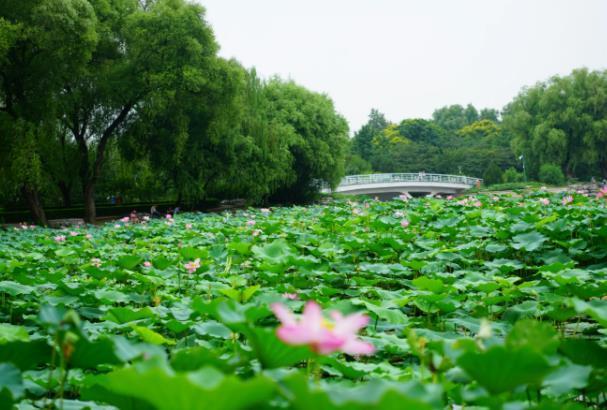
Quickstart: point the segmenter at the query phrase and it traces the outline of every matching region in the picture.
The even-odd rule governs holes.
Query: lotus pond
[[[361,199],[356,202],[338,200],[324,205],[241,211],[231,214],[184,214],[173,218],[58,230],[25,227],[0,232],[0,409],[318,409],[552,409],[607,408],[607,211],[605,199],[576,195],[564,198],[536,193],[523,198],[478,196],[467,200],[419,199],[385,202]]]

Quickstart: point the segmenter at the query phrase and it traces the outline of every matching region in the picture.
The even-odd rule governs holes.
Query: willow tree
[[[285,139],[292,162],[293,179],[280,187],[273,196],[274,201],[291,202],[308,200],[318,192],[319,182],[324,181],[333,186],[337,185],[344,173],[346,151],[349,146],[347,121],[337,113],[332,102],[327,96],[310,91],[292,82],[285,82],[275,78],[266,85],[264,93],[268,101],[269,119],[283,125],[283,131],[281,137]]]
[[[7,149],[0,150],[0,173],[5,183],[4,190],[20,192],[38,223],[46,224],[46,217],[39,194],[44,179],[43,164],[50,161],[47,148],[52,145],[56,127],[56,116],[59,109],[59,99],[66,81],[80,74],[90,59],[97,40],[95,13],[87,0],[38,0],[34,1],[6,0],[0,3],[0,144]]]
[[[110,2],[99,0],[90,0],[96,13],[98,41],[84,72],[65,84],[65,95],[61,98],[62,110],[61,120],[76,142],[79,152],[79,170],[85,207],[85,221],[95,222],[95,188],[100,177],[108,145],[112,139],[120,138],[128,133],[130,128],[141,118],[147,118],[155,111],[162,112],[165,108],[165,101],[169,100],[182,89],[195,89],[203,86],[210,80],[208,73],[216,57],[217,46],[210,28],[204,19],[204,8],[181,0],[162,0],[142,2],[134,0],[118,0]]]
[[[523,90],[506,108],[503,115],[504,126],[514,135],[513,147],[518,155],[523,154],[530,174],[536,178],[542,164],[554,164],[560,167],[568,177],[587,178],[598,176],[607,177],[607,71],[589,71],[585,69],[579,69],[564,77],[555,76],[548,81]]]

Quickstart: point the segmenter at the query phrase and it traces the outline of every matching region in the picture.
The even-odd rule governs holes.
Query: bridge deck
[[[391,174],[379,174],[353,175],[344,177],[339,186],[333,192],[347,194],[374,194],[394,192],[395,193],[402,192],[425,193],[431,194],[446,193],[452,194],[461,192],[472,187],[483,181],[480,179],[457,175],[432,174],[420,173],[393,173]],[[328,188],[323,192],[332,192]]]

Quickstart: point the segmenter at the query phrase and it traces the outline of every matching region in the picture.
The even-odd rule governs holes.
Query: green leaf
[[[165,338],[164,336],[146,327],[132,325],[133,330],[140,336],[143,341],[156,345],[165,345],[163,344],[172,345],[176,344],[174,340]]]
[[[417,382],[403,382],[399,383],[382,380],[374,380],[370,382],[362,383],[355,387],[328,386],[322,389],[317,386],[310,385],[307,379],[298,372],[282,380],[282,384],[292,393],[291,403],[294,409],[305,410],[311,409],[318,410],[397,410],[402,409],[429,410],[445,408],[441,398],[442,391],[438,386],[429,384],[423,385]]]
[[[27,331],[24,327],[20,326],[11,325],[11,324],[0,323],[0,345],[9,342],[20,341],[25,342],[29,341],[29,336]]]
[[[189,371],[194,371],[206,366],[211,366],[223,371],[228,372],[233,371],[235,366],[226,359],[219,356],[218,352],[202,346],[193,347],[177,350],[172,353],[171,365],[174,370],[182,372]]]
[[[14,297],[15,296],[26,294],[30,294],[34,291],[34,287],[23,285],[19,283],[11,281],[0,281],[0,292],[4,292]]]
[[[205,248],[201,248],[187,247],[188,246],[180,248],[180,254],[184,260],[188,260],[203,259],[209,257],[209,251]]]
[[[159,410],[197,410],[201,408],[208,410],[232,410],[253,408],[269,400],[275,389],[274,382],[261,374],[245,381],[232,376],[226,376],[217,370],[209,367],[205,367],[194,372],[182,373],[174,373],[170,368],[155,361],[136,363],[134,366],[117,370],[106,375],[94,376],[88,379],[82,391],[82,397],[87,400],[93,400],[106,402],[117,405],[125,398],[131,398],[142,401]],[[119,396],[117,397],[107,396],[106,391]]]
[[[308,359],[314,355],[307,346],[291,346],[286,344],[277,338],[274,329],[256,328],[252,328],[243,332],[249,341],[257,358],[261,363],[264,368],[269,369],[290,366]]]
[[[256,285],[248,287],[242,292],[242,302],[246,303],[247,302],[252,298],[252,296],[262,287],[259,285]]]
[[[369,302],[357,299],[352,301],[353,304],[365,306],[366,309],[376,315],[380,319],[392,325],[406,325],[409,323],[409,319],[407,317],[403,312],[398,309],[386,308],[375,305]]]
[[[574,309],[579,313],[586,314],[594,319],[602,326],[607,328],[607,300],[602,300],[594,299],[588,302],[583,301],[578,299],[573,299],[573,305]]]
[[[511,246],[515,249],[521,249],[530,252],[534,251],[540,248],[547,239],[544,235],[534,231],[529,233],[520,234],[513,237],[513,241],[511,242]]]
[[[498,394],[513,390],[518,386],[530,384],[539,385],[550,370],[549,365],[543,356],[530,348],[509,349],[503,346],[496,345],[482,352],[466,352],[458,358],[457,364],[469,375],[492,394]]]
[[[28,342],[16,341],[3,344],[0,344],[0,362],[10,362],[22,370],[28,370],[42,364],[46,364],[50,362],[51,354],[51,347],[42,338]]]
[[[203,323],[199,323],[193,326],[193,330],[197,333],[204,336],[206,335],[218,338],[228,339],[232,336],[232,331],[227,327],[219,322],[210,320]]]
[[[592,370],[592,366],[582,366],[574,364],[566,364],[561,366],[551,373],[545,378],[543,386],[544,386],[543,393],[549,396],[557,397],[571,392],[576,389],[584,389],[588,384],[589,377]]]
[[[533,320],[522,320],[517,322],[506,338],[506,345],[512,348],[518,348],[527,347],[540,353],[547,354],[555,354],[559,345],[559,341],[557,332],[550,324],[538,322]]]
[[[125,269],[133,270],[134,268],[143,262],[143,258],[139,256],[135,255],[125,255],[120,257],[119,257],[116,262],[119,266]]]
[[[411,281],[413,285],[417,288],[422,290],[426,290],[430,291],[434,293],[441,293],[445,287],[443,282],[439,279],[435,279],[429,278],[425,276],[421,276]]]
[[[164,256],[160,256],[153,258],[151,261],[153,265],[156,269],[163,270],[174,264],[174,261],[173,261],[169,259]]]
[[[94,292],[94,296],[100,301],[106,304],[123,303],[128,301],[128,296],[120,291],[105,289],[100,289]]]
[[[284,239],[277,239],[269,244],[262,246],[253,246],[252,251],[257,257],[271,264],[280,265],[287,264],[290,259],[294,254],[289,245]]]
[[[11,363],[0,363],[0,408],[4,409],[8,409],[12,408],[13,403],[23,395],[24,389],[23,382],[20,370]]]
[[[132,309],[124,307],[119,307],[115,308],[111,308],[103,319],[112,321],[117,323],[122,324],[143,319],[156,317],[154,313],[149,307],[147,307],[140,309]]]
[[[576,339],[568,338],[561,341],[559,348],[559,352],[577,364],[584,365],[590,365],[594,367],[603,369],[607,368],[607,348],[602,347],[595,341],[587,339]]]

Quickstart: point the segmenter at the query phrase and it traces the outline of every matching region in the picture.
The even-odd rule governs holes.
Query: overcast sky
[[[607,0],[297,0],[197,0],[207,8],[207,19],[213,27],[223,57],[235,58],[248,67],[255,67],[260,75],[266,78],[274,74],[291,79],[312,90],[329,94],[338,110],[348,120],[351,130],[356,130],[365,122],[371,108],[378,108],[391,122],[416,117],[429,118],[433,110],[444,105],[473,103],[477,108],[489,107],[501,109],[524,87],[557,74],[567,74],[574,68],[583,66],[593,69],[607,69]]]

